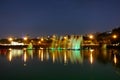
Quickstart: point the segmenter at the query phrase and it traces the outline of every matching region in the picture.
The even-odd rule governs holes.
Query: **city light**
[[[41,41],[44,41],[44,38],[41,38]]]
[[[25,42],[26,41],[29,39],[26,37],[23,38]]]
[[[90,49],[91,54],[94,50],[95,49]]]
[[[41,44],[41,41],[39,41],[38,44]]]
[[[65,35],[64,39],[66,40],[67,38]]]
[[[89,38],[92,39],[95,37],[93,35],[89,35]]]
[[[111,36],[115,39],[117,38],[117,35],[113,34],[115,35]]]
[[[54,38],[57,36],[55,35],[51,36]]]
[[[14,38],[10,37],[8,39],[10,42],[14,40],[12,39]]]

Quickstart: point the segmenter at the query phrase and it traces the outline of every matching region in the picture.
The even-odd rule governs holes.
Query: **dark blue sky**
[[[120,25],[120,0],[0,0],[0,37],[5,37],[10,35],[19,36],[19,37],[23,35],[28,34],[33,37],[34,36],[54,34],[58,34],[62,35],[67,34],[82,34],[94,32],[101,32],[105,31],[110,30]]]

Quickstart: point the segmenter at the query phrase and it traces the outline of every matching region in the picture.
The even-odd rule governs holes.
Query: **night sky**
[[[60,35],[71,34],[83,34],[95,32],[102,32],[107,31],[119,26],[120,24],[120,0],[0,0],[0,37],[6,37],[12,35],[18,37],[20,37],[27,34],[33,37],[35,37],[43,35],[49,35],[56,34]]]

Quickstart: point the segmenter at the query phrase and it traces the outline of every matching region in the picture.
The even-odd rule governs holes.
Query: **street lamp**
[[[115,40],[117,37],[117,35],[115,34],[112,36]]]
[[[41,41],[44,41],[44,38],[41,38]]]
[[[92,39],[95,37],[93,35],[89,35],[89,38]]]
[[[65,35],[64,37],[65,41],[67,38]]]
[[[28,37],[26,35],[24,38],[23,36],[24,44],[24,45],[28,43]]]
[[[113,46],[117,46],[118,45],[118,41],[117,40],[118,37],[115,33],[113,36],[112,34],[113,41],[112,42]]]
[[[41,44],[41,41],[37,42],[40,44]]]
[[[13,41],[13,38],[11,37],[7,39],[11,42]]]
[[[29,39],[26,37],[23,38],[25,42],[26,41]]]

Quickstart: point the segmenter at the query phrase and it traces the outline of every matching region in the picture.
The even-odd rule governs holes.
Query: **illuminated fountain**
[[[82,39],[83,41],[82,36],[72,36],[71,39],[70,44],[71,42],[71,46],[70,49],[81,49]]]
[[[54,36],[52,39],[52,43],[51,44],[50,49],[68,49],[77,50],[81,49],[81,45],[83,40],[83,37],[81,36],[76,36],[73,35],[69,36],[63,36],[65,37],[61,36],[58,38]]]
[[[27,48],[27,50],[32,50],[33,48],[33,47],[32,43],[30,43]]]

